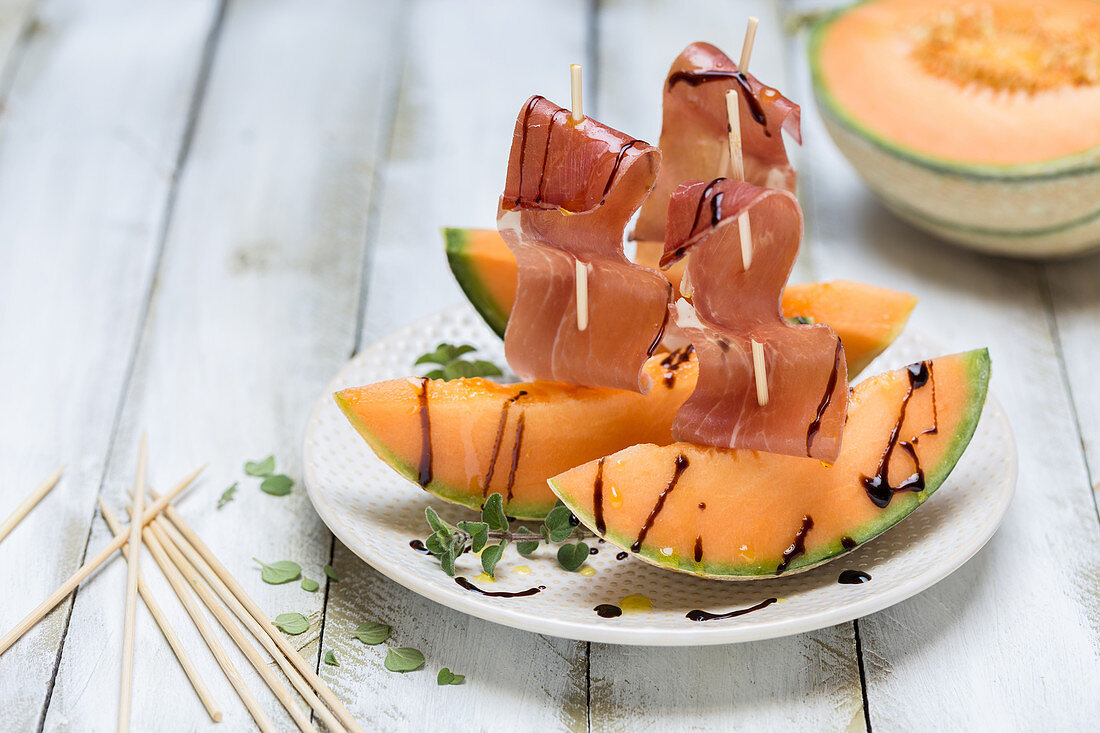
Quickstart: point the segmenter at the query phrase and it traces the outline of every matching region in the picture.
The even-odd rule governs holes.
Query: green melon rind
[[[988,350],[984,348],[961,354],[957,358],[966,361],[970,391],[966,410],[958,422],[953,439],[939,462],[926,470],[924,491],[899,493],[874,521],[852,529],[848,534],[859,546],[878,536],[902,520],[921,504],[941,486],[955,466],[972,439],[985,404],[991,367]],[[703,577],[726,580],[748,580],[775,577],[779,558],[765,558],[753,563],[731,563],[709,560],[698,563],[677,553],[663,555],[658,548],[643,545],[634,556],[657,566]],[[793,559],[784,576],[808,570],[851,551],[843,547],[838,540],[808,547],[807,553]],[[588,528],[595,526],[593,515],[579,507],[551,478],[548,482],[553,491]],[[608,530],[602,536],[609,542],[627,551],[636,538]]]
[[[336,392],[334,399],[351,424],[379,458],[413,484],[418,486],[418,470],[391,450],[360,420],[349,404]],[[460,489],[444,482],[433,479],[424,490],[448,502],[480,511],[483,498],[478,494],[473,494],[466,489]],[[554,505],[554,501],[548,501],[544,504],[532,503],[522,503],[513,501],[505,504],[505,510],[508,516],[526,520],[542,520]]]
[[[460,287],[472,305],[490,327],[499,337],[503,338],[508,323],[509,315],[492,296],[466,252],[468,244],[468,230],[457,228],[442,228],[446,253],[450,268]]]
[[[1030,163],[1008,164],[986,164],[952,160],[926,154],[898,143],[876,132],[848,112],[836,99],[827,86],[819,62],[821,46],[833,22],[852,9],[872,0],[863,0],[823,15],[813,26],[809,37],[808,52],[814,90],[820,112],[882,150],[935,172],[960,178],[986,181],[1021,182],[1035,182],[1072,176],[1087,176],[1100,172],[1100,147],[1095,147],[1063,157]]]

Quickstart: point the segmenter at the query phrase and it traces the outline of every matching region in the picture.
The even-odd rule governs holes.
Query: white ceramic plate
[[[330,393],[345,388],[410,374],[414,359],[442,341],[478,344],[484,357],[503,363],[503,344],[465,303],[400,330],[375,343],[351,360],[321,395],[309,421],[304,444],[304,478],[311,500],[324,522],[347,547],[384,575],[429,599],[474,616],[529,631],[581,640],[628,644],[673,646],[729,643],[777,637],[830,626],[876,612],[924,590],[961,566],[989,540],[1002,520],[1013,494],[1017,471],[1016,447],[1003,410],[991,394],[972,442],[952,474],[931,499],[893,529],[849,555],[808,572],[781,578],[735,583],[705,580],[664,570],[633,559],[617,561],[615,546],[588,541],[600,551],[587,562],[596,571],[591,577],[560,569],[549,548],[542,547],[529,559],[509,548],[497,569],[497,582],[477,584],[490,591],[516,591],[543,584],[545,590],[533,596],[514,598],[488,597],[463,589],[442,572],[437,561],[410,548],[409,541],[428,536],[423,509],[432,504],[447,521],[475,518],[472,512],[427,494],[378,460],[337,408]],[[941,354],[905,335],[865,372],[871,374]],[[653,610],[604,619],[593,611],[598,604],[616,604],[628,594],[643,594],[653,601]],[[684,615],[694,609],[722,612],[752,606],[772,596],[781,601],[745,616],[695,623]],[[872,575],[870,583],[838,585],[838,574],[845,569],[860,569]],[[472,579],[481,573],[479,558],[466,554],[458,560],[458,573]],[[530,567],[530,574],[517,574],[516,566]]]

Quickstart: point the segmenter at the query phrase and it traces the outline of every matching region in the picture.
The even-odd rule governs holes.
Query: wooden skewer
[[[149,527],[142,530],[144,542],[213,655],[225,675],[259,728],[264,733],[275,733],[276,727],[245,683],[243,678],[224,650],[194,598],[187,590],[186,583]]]
[[[588,297],[588,277],[587,264],[577,258],[576,263],[576,287],[577,309],[577,327],[579,331],[583,331],[587,329],[589,320]]]
[[[166,552],[170,560],[205,606],[214,616],[290,715],[299,729],[304,733],[318,733],[317,729],[313,726],[308,715],[299,707],[289,691],[256,649],[250,642],[240,627],[235,624],[231,615],[218,601],[199,577],[195,570],[160,526],[160,521],[153,521],[147,529]]]
[[[736,90],[732,89],[726,92],[726,97],[728,121],[730,156],[732,172],[731,177],[740,181],[745,180],[739,113],[740,97]],[[748,212],[742,212],[738,218],[741,250],[744,270],[748,270],[751,265],[753,254],[753,247]]]
[[[755,16],[750,16],[748,22],[739,63],[737,68],[743,73],[747,73],[759,20]]]
[[[578,123],[583,121],[584,117],[582,101],[581,65],[577,64],[571,64],[570,68],[571,76],[572,116],[573,122]]]
[[[753,339],[751,343],[754,367],[754,373],[758,405],[762,407],[767,405],[769,401],[769,394],[765,364],[763,344]]]
[[[121,535],[116,537],[95,556],[80,568],[54,592],[0,640],[0,654],[2,654],[76,588],[79,584],[108,559],[127,542],[127,535]],[[145,511],[141,522],[148,523],[160,512],[202,472],[204,466],[197,469],[161,497]]]
[[[270,621],[264,612],[189,525],[174,507],[169,506],[165,512],[165,517],[173,524],[209,565],[281,651],[290,661],[329,706],[348,730],[357,733],[366,733],[339,699]]]
[[[51,491],[58,482],[65,467],[63,464],[40,483],[15,509],[0,525],[0,542],[4,539],[41,500],[47,494]]]
[[[157,624],[206,710],[214,722],[221,722],[223,715],[214,699],[167,617],[148,586],[143,573],[139,572],[138,579],[138,592]],[[99,499],[100,513],[115,536],[122,534],[123,530],[118,519],[105,503],[101,496]]]
[[[128,565],[127,574],[122,652],[118,724],[119,733],[126,733],[129,729],[131,702],[134,631],[137,597],[138,576],[140,571],[140,555],[144,490],[146,482],[147,454],[147,439],[144,432],[141,438],[135,484],[136,498],[131,509],[131,514],[128,545],[126,549],[126,556]]]
[[[346,730],[328,709],[290,662],[279,650],[264,630],[252,617],[208,564],[172,524],[159,518],[153,522],[152,526],[166,533],[174,545],[179,549],[190,564],[195,568],[224,604],[240,622],[261,644],[265,650],[275,661],[294,687],[317,714],[331,733],[340,733]]]

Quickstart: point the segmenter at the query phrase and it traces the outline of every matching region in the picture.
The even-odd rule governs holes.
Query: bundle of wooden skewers
[[[355,719],[309,664],[303,659],[170,503],[199,476],[204,467],[198,468],[162,495],[158,495],[146,484],[147,442],[142,436],[128,528],[124,528],[100,497],[100,513],[115,537],[0,640],[0,656],[101,566],[120,552],[128,561],[118,722],[118,731],[130,730],[134,628],[137,598],[141,597],[213,722],[221,721],[221,711],[142,575],[142,543],[165,577],[228,680],[261,731],[276,731],[275,725],[257,701],[216,636],[200,606],[205,606],[248,660],[302,732],[316,732],[309,710],[303,710],[248,635],[267,653],[311,709],[330,731],[363,731]],[[64,466],[45,479],[0,526],[0,542],[60,480]],[[146,506],[146,492],[152,496],[152,503]]]

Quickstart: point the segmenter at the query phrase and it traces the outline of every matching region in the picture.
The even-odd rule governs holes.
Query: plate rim
[[[316,495],[318,478],[313,475],[310,443],[311,429],[342,384],[341,375],[356,362],[367,358],[370,349],[378,342],[424,330],[426,326],[452,315],[456,307],[438,310],[375,339],[365,348],[345,362],[329,381],[310,412],[302,439],[303,483],[314,510],[337,539],[358,558],[390,580],[431,601],[481,619],[525,631],[578,641],[626,645],[675,647],[720,645],[778,638],[812,631],[855,620],[890,607],[921,593],[955,572],[981,551],[1000,527],[1014,498],[1018,480],[1019,464],[1016,437],[1002,405],[992,391],[988,391],[980,420],[996,420],[1007,437],[1009,461],[1005,497],[988,529],[957,561],[946,566],[936,566],[887,591],[798,617],[725,626],[721,625],[690,627],[672,632],[667,629],[624,627],[558,620],[548,616],[533,616],[518,607],[488,605],[478,595],[460,596],[445,592],[442,584],[422,580],[414,574],[403,574],[390,562],[374,562],[357,549],[345,532],[346,527]]]

